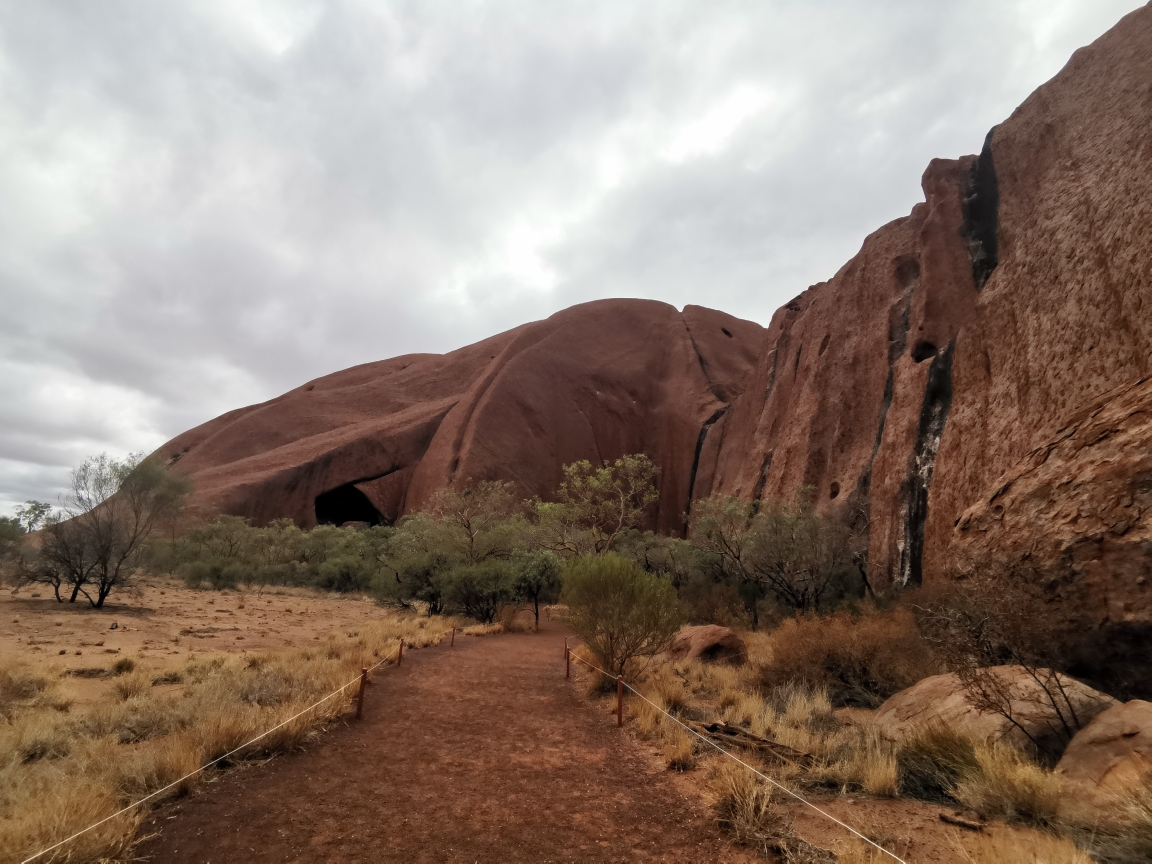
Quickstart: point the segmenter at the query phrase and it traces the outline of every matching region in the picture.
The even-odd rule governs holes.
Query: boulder
[[[1025,752],[1051,757],[1059,754],[1069,736],[1043,688],[1021,666],[998,666],[989,670],[1002,684],[1009,695],[1012,720],[1002,714],[980,712],[973,706],[959,677],[953,673],[931,676],[889,698],[874,714],[872,720],[882,734],[895,741],[922,727],[940,725],[974,740],[992,740],[1007,743]],[[1076,715],[1082,725],[1117,703],[1114,699],[1066,676],[1059,676],[1059,680]]]
[[[1110,708],[1099,714],[1073,737],[1056,769],[1065,782],[1065,794],[1062,799],[1061,815],[1072,820],[1090,824],[1104,824],[1116,810],[1117,800],[1152,782],[1152,702],[1133,700]]]
[[[669,645],[663,653],[676,661],[695,659],[705,662],[724,663],[739,665],[745,662],[747,654],[746,646],[742,638],[729,628],[716,625],[682,627],[671,639]]]

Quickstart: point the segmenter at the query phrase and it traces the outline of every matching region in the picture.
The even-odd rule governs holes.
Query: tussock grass
[[[970,770],[962,776],[953,793],[955,799],[987,817],[998,817],[1040,826],[1052,826],[1056,824],[1061,794],[1061,783],[1059,775],[1045,769],[1015,749],[999,743],[980,743],[973,748],[978,770]]]
[[[999,832],[994,835],[978,835],[964,838],[963,846],[958,843],[956,851],[957,860],[974,864],[1094,864],[1093,858],[1079,848],[1068,838],[1036,833],[1030,833],[1027,837]]]
[[[714,808],[718,822],[736,841],[753,849],[764,858],[779,858],[790,864],[833,864],[837,858],[831,853],[814,846],[796,836],[790,820],[778,803],[776,789],[731,760],[722,759],[713,762],[708,782],[715,799]]]
[[[454,619],[391,615],[383,619],[328,638],[325,642],[305,648],[217,657],[190,663],[177,670],[135,663],[112,682],[108,699],[74,710],[60,710],[53,700],[54,681],[9,662],[0,671],[0,862],[18,861],[106,817],[251,740],[358,677],[360,669],[392,655],[401,636],[410,647],[439,643],[455,623]],[[258,758],[298,746],[348,709],[356,688],[350,685],[346,691],[286,724],[230,759]],[[40,861],[79,864],[113,859],[125,852],[143,813],[135,810],[88,833]],[[164,795],[178,794],[199,779],[199,774]],[[153,683],[178,682],[182,687],[158,689]]]

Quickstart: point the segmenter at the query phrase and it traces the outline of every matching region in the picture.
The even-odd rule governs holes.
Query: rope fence
[[[398,648],[370,667],[363,667],[359,675],[314,703],[241,745],[199,767],[191,772],[93,824],[23,860],[20,864],[29,864],[104,824],[134,810],[149,801],[234,755],[343,693],[350,687],[359,684],[355,716],[359,720],[362,715],[364,694],[369,674],[395,657],[398,666],[402,664],[404,643],[401,637]],[[452,627],[453,645],[456,628]]]
[[[909,864],[906,861],[869,838],[862,833],[811,802],[801,795],[765,774],[689,726],[626,682],[621,675],[614,676],[574,653],[565,639],[566,675],[570,675],[570,660],[576,660],[610,680],[614,678],[617,684],[617,726],[623,726],[623,690],[627,689],[672,721],[720,753],[742,766],[784,793],[792,797],[824,818],[841,827],[900,864]]]

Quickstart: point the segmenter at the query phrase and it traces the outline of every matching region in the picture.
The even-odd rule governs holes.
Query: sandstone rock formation
[[[662,467],[659,507],[652,527],[681,532],[692,501],[717,493],[752,499],[786,498],[809,486],[825,511],[838,511],[868,533],[872,587],[914,586],[980,566],[1037,579],[1062,600],[1061,585],[1080,579],[1092,596],[1077,612],[1099,647],[1136,664],[1116,680],[1127,695],[1152,695],[1152,464],[1152,134],[1152,6],[1145,6],[1073,56],[1064,69],[989,133],[980,155],[931,162],[922,178],[925,201],[867,238],[858,254],[827,282],[813,286],[777,311],[767,328],[695,306],[682,311],[650,301],[605,301],[579,306],[443,356],[412,355],[360,366],[312,382],[267,403],[235,411],[179,436],[157,452],[196,481],[195,506],[266,520],[287,516],[300,523],[390,520],[420,507],[441,486],[491,478],[512,480],[522,494],[551,495],[566,462],[644,451]]]
[[[953,673],[931,676],[889,698],[873,714],[871,720],[883,735],[897,741],[920,728],[939,725],[971,739],[1000,741],[1027,752],[1035,752],[1037,743],[1050,754],[1060,749],[1067,740],[1063,722],[1053,707],[1047,693],[1020,666],[998,666],[989,670],[1005,684],[1011,696],[1010,719],[1004,714],[980,712],[973,707],[959,678]],[[1116,700],[1073,679],[1060,676],[1067,702],[1059,703],[1063,712],[1069,704],[1082,725],[1117,704]]]
[[[1138,699],[1110,708],[1098,715],[1071,740],[1056,769],[1064,781],[1064,793],[1061,798],[1061,814],[1064,818],[1087,824],[1107,824],[1110,817],[1117,816],[1117,802],[1152,781],[1152,704]]]
[[[747,649],[743,639],[730,629],[716,625],[684,626],[672,638],[668,647],[663,653],[673,660],[699,659],[706,662],[727,663],[733,665],[741,665],[746,661]]]
[[[179,436],[157,452],[195,482],[192,506],[205,514],[222,511],[264,522],[287,516],[306,528],[319,522],[390,521],[425,504],[436,490],[448,484],[493,479],[513,480],[522,496],[553,494],[560,481],[562,465],[581,459],[597,461],[636,452],[647,452],[661,467],[659,508],[654,527],[679,532],[694,488],[701,431],[742,391],[743,381],[763,349],[764,330],[757,324],[693,305],[680,313],[666,304],[636,299],[588,303],[445,355],[410,355],[360,366],[313,381],[267,403],[232,412]]]

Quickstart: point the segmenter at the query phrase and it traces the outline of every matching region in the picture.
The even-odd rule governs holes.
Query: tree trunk
[[[79,582],[73,584],[74,585],[72,593],[68,602],[73,603],[75,602],[80,591],[81,586]]]

